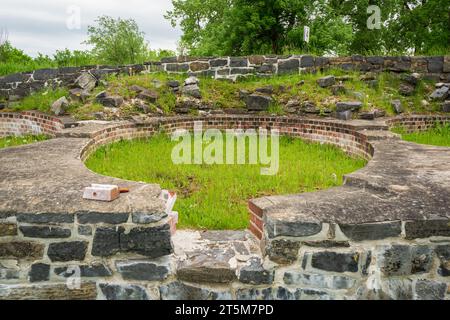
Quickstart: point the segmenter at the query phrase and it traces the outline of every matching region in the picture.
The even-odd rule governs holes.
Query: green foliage
[[[364,160],[350,158],[341,150],[333,146],[307,143],[302,140],[280,137],[280,169],[276,176],[266,176],[260,175],[260,165],[176,165],[172,163],[171,152],[176,143],[171,141],[169,137],[161,135],[149,139],[119,142],[99,148],[86,162],[87,167],[96,172],[125,179],[159,184],[164,188],[177,191],[178,199],[174,209],[180,213],[180,228],[187,228],[225,230],[234,229],[245,229],[248,225],[247,201],[252,198],[268,195],[309,192],[342,184],[343,175],[354,171],[366,165]]]
[[[443,124],[439,124],[432,128],[428,130],[419,132],[409,132],[402,127],[393,128],[392,131],[396,133],[401,134],[403,140],[414,142],[421,144],[450,147],[450,123]]]
[[[50,89],[45,91],[36,92],[26,97],[20,101],[18,105],[14,106],[13,109],[15,111],[36,110],[47,113],[51,111],[50,110],[52,103],[58,99],[64,96],[68,96],[68,90],[65,88],[58,88],[54,90]]]
[[[98,59],[103,62],[117,65],[122,64],[127,64],[140,63],[144,62],[147,57],[148,45],[144,38],[144,34],[139,28],[136,22],[132,19],[116,19],[106,16],[102,16],[96,19],[97,25],[88,27],[88,39],[85,43],[94,46],[93,53]]]
[[[12,136],[0,138],[0,149],[9,147],[22,145],[27,144],[29,144],[42,141],[47,140],[49,137],[45,135],[28,135],[24,136]]]
[[[164,16],[174,25],[179,24],[183,30],[182,45],[194,55],[241,55],[265,53],[303,53],[308,52],[320,55],[326,53],[342,55],[355,54],[449,54],[450,50],[450,30],[448,14],[450,9],[448,0],[319,0],[313,1],[295,0],[172,0],[174,8]],[[367,22],[372,13],[367,11],[370,5],[377,5],[381,10],[381,28],[368,30]],[[306,24],[311,28],[311,33],[309,46],[303,40],[303,28]]]

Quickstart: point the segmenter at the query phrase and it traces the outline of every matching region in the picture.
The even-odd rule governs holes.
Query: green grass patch
[[[285,137],[280,137],[280,166],[277,176],[264,176],[260,174],[261,165],[174,165],[171,159],[172,148],[178,143],[171,141],[168,136],[162,134],[151,138],[129,141],[122,141],[99,148],[86,162],[88,168],[101,174],[131,180],[160,184],[162,188],[176,191],[179,197],[174,209],[180,213],[180,228],[187,228],[223,230],[223,229],[243,229],[248,226],[249,218],[247,208],[247,201],[252,198],[280,194],[288,194],[314,191],[340,185],[343,180],[343,175],[363,167],[367,161],[350,157],[337,147],[306,142],[302,140]]]
[[[55,89],[50,89],[43,91],[36,92],[26,97],[17,104],[12,106],[12,111],[18,111],[37,110],[46,113],[50,113],[51,106],[53,102],[64,96],[68,97],[68,89],[64,88],[59,88]]]
[[[428,130],[420,132],[408,132],[402,127],[393,128],[392,131],[396,133],[401,134],[403,140],[417,143],[422,144],[432,145],[439,146],[445,146],[450,147],[450,123],[445,124],[439,124],[432,128]]]
[[[27,135],[25,136],[11,136],[0,138],[0,149],[9,147],[22,145],[29,144],[46,140],[48,139],[48,136],[44,135]]]

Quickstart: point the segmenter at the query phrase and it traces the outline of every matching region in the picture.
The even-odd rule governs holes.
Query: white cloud
[[[146,34],[146,38],[150,43],[151,48],[176,49],[176,44],[181,34],[178,28],[174,29],[163,16],[167,10],[172,9],[171,0],[129,0],[125,1],[111,0],[41,0],[37,1],[29,0],[2,0],[0,11],[0,28],[8,29],[8,38],[15,46],[34,56],[39,52],[46,54],[53,54],[56,50],[66,48],[73,49],[87,49],[86,45],[80,43],[86,39],[87,26],[93,24],[96,17],[103,15],[125,18],[132,18],[136,20],[141,29]],[[69,30],[65,24],[69,16],[67,9],[71,6],[78,6],[81,10],[81,30]]]

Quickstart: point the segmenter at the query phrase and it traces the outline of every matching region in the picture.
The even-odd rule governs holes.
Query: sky
[[[177,42],[181,36],[181,32],[178,27],[174,29],[168,20],[163,17],[166,11],[172,9],[171,0],[55,0],[1,0],[0,7],[0,29],[7,30],[8,39],[14,46],[23,50],[32,57],[40,53],[51,55],[57,50],[68,48],[72,50],[85,50],[90,48],[81,43],[86,39],[88,25],[94,24],[95,18],[101,15],[107,15],[117,18],[131,18],[135,19],[150,45],[151,49],[167,49],[176,50]]]

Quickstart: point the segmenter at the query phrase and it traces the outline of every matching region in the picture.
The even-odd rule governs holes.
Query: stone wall
[[[449,299],[450,271],[450,231],[448,219],[413,220],[401,219],[378,222],[368,219],[352,224],[334,222],[327,218],[317,218],[319,213],[304,216],[300,213],[290,216],[285,214],[290,210],[281,206],[279,211],[268,214],[279,202],[296,205],[294,196],[282,196],[271,200],[264,198],[253,200],[249,205],[252,216],[250,229],[261,241],[264,256],[221,270],[221,265],[205,267],[196,265],[180,267],[180,258],[174,253],[166,217],[155,221],[154,215],[145,216],[138,213],[96,213],[92,212],[32,214],[0,213],[0,299],[234,299],[245,300],[264,299],[303,300],[326,299]],[[157,132],[169,133],[179,128],[192,129],[194,120],[203,120],[203,128],[277,128],[284,134],[313,141],[335,144],[350,153],[369,159],[376,155],[375,164],[382,162],[383,152],[375,150],[368,132],[349,123],[298,118],[255,116],[213,116],[204,118],[182,117],[154,119],[144,123],[122,123],[89,134],[89,140],[80,153],[80,158],[84,159],[99,146],[119,140],[150,136]],[[77,271],[82,278],[79,289],[70,289],[66,282]],[[360,193],[349,183],[351,190],[331,190],[340,198],[347,193]],[[376,197],[393,197],[382,193],[379,185]],[[313,193],[325,200],[334,202],[324,194]],[[298,202],[298,206],[307,205],[307,200]],[[64,136],[63,132],[58,135],[60,141]],[[77,135],[68,135],[73,141]],[[392,151],[397,147],[387,146]]]
[[[0,137],[11,136],[34,135],[44,134],[50,136],[55,136],[57,132],[64,128],[64,126],[59,118],[52,117],[38,112],[30,111],[19,113],[10,113],[0,112]]]
[[[366,57],[362,56],[340,57],[317,57],[305,55],[288,55],[282,56],[267,55],[263,56],[235,57],[179,57],[165,58],[160,62],[150,62],[140,65],[118,66],[120,67],[107,66],[66,67],[57,69],[45,69],[9,75],[4,77],[0,77],[0,110],[2,99],[14,101],[28,95],[32,92],[46,88],[60,86],[70,86],[82,72],[89,72],[99,80],[109,74],[126,74],[131,75],[141,73],[161,72],[176,73],[186,73],[190,75],[212,77],[218,79],[230,79],[234,80],[242,76],[255,75],[264,77],[279,74],[310,72],[332,68],[340,68],[344,70],[352,70],[364,72],[378,72],[385,71],[398,73],[403,72],[416,72],[421,74],[426,78],[437,81],[450,82],[450,56],[420,57],[382,57],[378,56]]]

